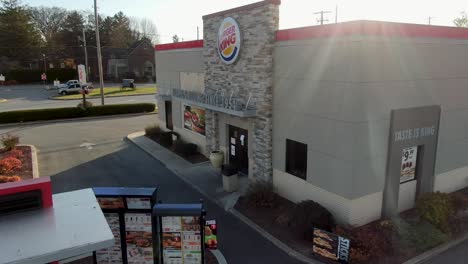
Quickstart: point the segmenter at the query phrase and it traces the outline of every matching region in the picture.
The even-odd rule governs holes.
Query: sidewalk
[[[232,209],[240,195],[246,191],[248,183],[247,177],[239,177],[239,192],[229,193],[224,191],[222,185],[222,180],[220,170],[212,167],[209,161],[196,164],[192,164],[171,151],[144,136],[144,131],[133,133],[127,136],[128,140],[129,140],[143,150],[161,162],[169,169],[179,176],[183,180],[205,196],[210,200],[226,210]]]
[[[159,161],[181,178],[181,179],[201,193],[209,200],[217,204],[246,224],[256,231],[280,249],[290,256],[304,263],[321,264],[322,262],[309,258],[294,250],[287,245],[270,234],[262,228],[233,208],[239,197],[246,192],[248,185],[248,181],[247,177],[239,177],[239,188],[238,192],[230,193],[225,192],[222,187],[222,180],[219,168],[215,169],[211,166],[210,162],[206,162],[197,164],[192,164],[148,138],[144,136],[145,132],[141,131],[130,134],[127,137],[128,140]]]

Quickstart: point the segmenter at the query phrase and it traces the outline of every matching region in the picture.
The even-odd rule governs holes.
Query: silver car
[[[88,85],[82,85],[78,83],[79,84],[72,84],[68,85],[68,87],[63,88],[59,88],[58,93],[62,95],[64,95],[76,93],[80,93],[81,90],[88,87],[86,86]]]

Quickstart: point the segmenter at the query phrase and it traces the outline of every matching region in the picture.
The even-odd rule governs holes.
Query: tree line
[[[4,69],[27,67],[32,58],[40,58],[42,54],[52,52],[56,54],[60,54],[65,58],[70,55],[71,48],[81,47],[82,42],[83,29],[86,37],[87,45],[92,47],[96,45],[95,32],[95,20],[94,13],[90,11],[67,10],[60,7],[30,7],[24,4],[19,0],[1,0],[0,15],[0,70]],[[99,26],[101,47],[130,48],[136,41],[146,39],[155,44],[158,40],[157,28],[151,20],[144,18],[130,18],[121,11],[112,16],[99,15]]]

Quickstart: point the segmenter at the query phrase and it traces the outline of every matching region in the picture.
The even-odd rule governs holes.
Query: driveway
[[[66,101],[50,100],[49,97],[58,93],[54,90],[45,90],[43,85],[19,85],[17,86],[0,86],[0,98],[7,99],[7,102],[0,102],[0,111],[9,111],[25,109],[51,108],[70,107],[76,106],[79,102],[78,100]],[[143,95],[139,96],[118,97],[110,98],[105,98],[105,104],[136,103],[155,103],[155,95]],[[101,103],[100,97],[95,99],[87,99],[95,105],[100,105]],[[154,86],[154,84],[138,84],[139,87]],[[108,84],[114,86],[116,85]]]
[[[20,134],[22,142],[36,145],[39,152],[39,166],[41,176],[51,176],[52,180],[54,193],[62,192],[97,186],[159,187],[158,198],[167,203],[190,203],[197,202],[204,196],[180,179],[170,171],[160,162],[151,157],[136,147],[124,141],[123,138],[129,133],[140,130],[147,124],[154,122],[156,115],[125,118],[113,118],[89,121],[78,121],[56,124],[38,125],[29,127],[11,128],[0,130],[0,134],[8,131]],[[216,205],[206,200],[207,217],[219,221],[219,248],[229,263],[249,263],[256,264],[265,263],[292,264],[301,263],[290,257],[236,218]]]

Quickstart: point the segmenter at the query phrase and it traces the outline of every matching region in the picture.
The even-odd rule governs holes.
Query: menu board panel
[[[200,218],[197,216],[193,216],[175,217],[172,216],[168,217],[161,217],[162,243],[163,260],[165,264],[201,264],[202,258],[201,252],[202,246],[200,224]]]
[[[128,197],[127,199],[126,197],[127,208],[130,209],[151,209],[151,200],[150,198],[132,197]]]
[[[125,206],[122,198],[120,197],[98,197],[97,200],[102,210],[103,209],[118,209],[125,208]]]
[[[111,230],[113,234],[115,239],[115,243],[112,247],[100,250],[96,252],[96,259],[97,263],[101,263],[105,264],[109,263],[118,264],[122,263],[121,247],[120,240],[121,242],[119,215],[116,213],[105,213],[104,215]]]
[[[127,251],[127,257],[128,263],[135,264],[150,264],[154,262],[153,257],[152,225],[151,224],[151,213],[125,213],[125,228]]]

